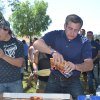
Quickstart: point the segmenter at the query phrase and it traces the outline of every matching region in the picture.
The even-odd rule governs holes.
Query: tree
[[[0,12],[3,12],[5,6],[4,5],[2,0],[0,0]]]
[[[46,15],[46,11],[48,6],[48,3],[43,1],[43,0],[40,1],[36,0],[34,1],[34,5],[31,5],[29,1],[23,2],[16,2],[18,3],[13,6],[14,10],[13,9],[12,16],[11,15],[10,20],[12,24],[13,28],[15,32],[16,33],[21,35],[22,36],[26,35],[31,37],[31,36],[35,35],[40,36],[42,31],[44,31],[48,29],[48,27],[52,21],[49,16],[50,15]]]
[[[13,11],[17,9],[16,6],[17,8],[20,2],[19,0],[8,0],[9,6],[11,6],[11,10]]]

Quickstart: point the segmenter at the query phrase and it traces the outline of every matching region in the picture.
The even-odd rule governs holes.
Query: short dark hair
[[[37,39],[39,38],[35,37],[30,41],[30,45],[32,45],[34,41],[39,40]]]
[[[34,37],[34,40],[38,40],[38,38],[36,37]]]
[[[85,33],[85,29],[81,29],[84,33]]]
[[[100,43],[100,40],[99,39],[95,39],[96,42],[99,43]]]
[[[81,28],[83,24],[83,20],[81,19],[82,18],[75,14],[71,14],[67,16],[65,20],[65,23],[67,26],[70,21],[74,23],[80,23],[80,27],[81,25],[80,29]]]
[[[5,19],[2,13],[0,11],[0,28],[5,29],[3,30],[8,31],[8,34],[11,35],[13,34],[11,29],[10,28],[10,23],[7,21]]]
[[[22,40],[23,44],[25,44],[27,42],[24,40]]]
[[[87,33],[91,33],[93,36],[93,32],[92,31],[88,31]]]
[[[0,28],[4,29],[5,30],[10,30],[10,23],[4,19],[1,19],[0,22]]]

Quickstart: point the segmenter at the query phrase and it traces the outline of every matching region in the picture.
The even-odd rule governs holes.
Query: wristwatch
[[[52,55],[57,52],[54,50],[52,50],[51,52],[51,56]]]

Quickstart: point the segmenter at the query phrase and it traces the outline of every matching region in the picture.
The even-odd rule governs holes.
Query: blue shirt
[[[95,58],[97,56],[98,52],[100,49],[100,45],[94,41],[91,41],[92,49],[92,58]]]
[[[69,41],[68,38],[67,38],[65,33],[64,30],[54,30],[56,31],[52,31],[44,35],[42,38],[45,42],[45,43],[51,47],[52,48],[59,52],[59,53],[63,55],[63,56],[66,61],[70,61],[75,64],[80,64],[84,62],[84,59],[90,58],[92,57],[91,44],[87,38],[82,36],[78,34],[76,38],[72,40]],[[80,75],[80,72],[75,70],[73,72],[73,76]],[[60,75],[62,74],[58,71],[55,72],[60,74],[58,75]]]
[[[24,56],[28,56],[28,46],[25,42],[25,44],[23,44],[24,50]]]
[[[92,49],[92,56],[93,60],[98,54],[99,49],[100,51],[100,44],[96,43],[93,39],[93,41],[91,41]],[[98,64],[99,62],[99,58],[97,58],[94,62],[94,64]]]

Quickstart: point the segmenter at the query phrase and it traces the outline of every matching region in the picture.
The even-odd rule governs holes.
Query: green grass
[[[29,71],[30,72],[25,72],[24,70],[24,75],[23,84],[24,92],[27,93],[32,93],[36,92],[36,85],[34,81],[33,79],[32,81],[32,87],[27,89],[27,81],[29,76],[31,72]]]

